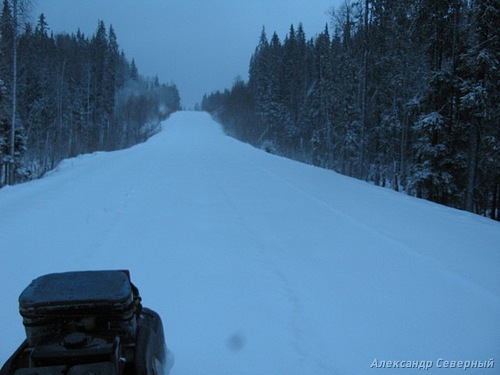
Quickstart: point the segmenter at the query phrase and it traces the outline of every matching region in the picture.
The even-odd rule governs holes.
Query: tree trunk
[[[10,155],[11,157],[7,183],[11,185],[15,183],[14,179],[15,173],[14,174],[15,166],[15,137],[16,123],[17,101],[17,12],[18,14],[17,0],[13,0],[13,66],[12,97],[12,118],[11,123],[10,146]]]
[[[492,201],[491,208],[490,218],[494,220],[500,220],[500,209],[499,205],[500,197],[500,184],[495,184],[493,191]]]
[[[474,196],[474,190],[475,186],[477,165],[479,144],[479,124],[474,120],[470,130],[469,147],[469,154],[467,166],[467,183],[466,187],[465,208],[468,211],[473,212]]]
[[[364,29],[364,42],[363,65],[362,69],[363,69],[361,101],[361,147],[360,154],[358,178],[365,179],[365,165],[364,165],[366,141],[365,139],[366,135],[367,107],[367,98],[368,94],[367,90],[368,82],[368,65],[369,43],[368,28],[369,24],[368,19],[368,9],[369,11],[368,2],[370,0],[365,0]]]

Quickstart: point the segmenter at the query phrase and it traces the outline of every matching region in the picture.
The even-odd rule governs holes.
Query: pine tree
[[[490,0],[477,0],[471,2],[467,13],[468,19],[468,34],[467,47],[459,58],[459,65],[457,69],[461,79],[459,112],[464,124],[464,134],[468,135],[467,146],[466,185],[465,190],[465,210],[474,211],[478,205],[486,209],[488,194],[494,202],[498,195],[498,187],[500,183],[500,158],[497,152],[490,152],[500,147],[500,133],[498,129],[498,122],[500,118],[500,92],[500,32],[497,24],[500,19],[500,5],[498,1]],[[496,218],[498,210],[496,204],[491,207],[492,218]],[[479,170],[480,166],[489,172],[479,176]],[[478,199],[481,195],[486,198]],[[477,184],[482,180],[483,184]]]
[[[138,81],[139,77],[139,75],[137,67],[135,61],[135,59],[132,59],[130,67],[130,78],[135,81]]]
[[[333,150],[333,124],[332,120],[334,91],[333,93],[333,72],[330,48],[331,44],[328,27],[326,25],[324,31],[316,39],[314,49],[314,64],[312,68],[314,73],[314,89],[311,96],[310,107],[310,117],[313,127],[313,132],[311,141],[312,145],[313,162],[317,165],[328,168],[332,168]]]
[[[12,74],[12,53],[14,33],[12,15],[9,0],[3,0],[2,13],[0,19],[0,76],[3,79],[5,91],[11,86]],[[11,95],[4,95],[3,101],[2,116],[6,116],[11,114]]]

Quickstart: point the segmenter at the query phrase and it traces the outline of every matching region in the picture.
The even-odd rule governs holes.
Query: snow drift
[[[457,373],[443,361],[483,361],[500,360],[500,224],[491,220],[410,197],[324,170],[274,156],[228,138],[206,113],[180,111],[163,124],[163,131],[143,144],[122,151],[87,155],[67,160],[44,179],[0,190],[0,297],[3,303],[0,313],[0,360],[2,364],[25,337],[16,297],[32,279],[44,273],[90,269],[131,269],[132,279],[140,289],[145,305],[159,312],[164,322],[167,342],[177,359],[171,374],[323,374],[420,373],[419,368],[405,369],[423,361],[432,363],[431,373]],[[499,365],[494,368],[468,369],[468,373],[494,374]],[[398,361],[398,369],[390,368],[388,361]]]

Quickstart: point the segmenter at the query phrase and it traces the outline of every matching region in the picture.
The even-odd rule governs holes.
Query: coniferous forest
[[[282,41],[276,33],[269,36],[264,28],[250,62],[248,83],[237,78],[231,90],[213,93],[203,98],[202,107],[223,124],[227,133],[265,150],[332,170],[412,195],[500,220],[500,27],[500,0],[346,0],[339,8],[331,11],[331,26],[313,38],[307,39],[302,25],[293,26]]]
[[[120,49],[112,26],[107,29],[103,21],[96,22],[96,33],[89,38],[79,31],[71,35],[49,33],[49,24],[42,13],[34,27],[28,23],[22,25],[17,16],[18,9],[13,9],[10,1],[4,0],[0,19],[0,187],[37,178],[53,168],[64,158],[99,150],[114,150],[124,148],[145,140],[158,130],[159,122],[180,107],[179,93],[175,85],[160,84],[158,78],[146,79],[140,75],[133,59],[130,63]]]

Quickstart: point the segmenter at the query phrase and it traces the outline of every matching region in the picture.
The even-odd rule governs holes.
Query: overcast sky
[[[32,14],[35,23],[40,13],[44,12],[50,29],[55,33],[61,32],[76,33],[78,28],[89,37],[96,31],[98,20],[103,20],[107,28],[113,25],[121,48],[130,61],[134,58],[141,74],[150,77],[157,75],[162,83],[175,83],[179,89],[183,107],[191,107],[201,100],[204,93],[230,88],[237,75],[247,81],[250,57],[257,45],[261,31],[264,25],[269,38],[275,30],[281,39],[287,34],[292,23],[296,26],[302,21],[307,38],[313,37],[324,29],[325,24],[331,24],[328,12],[333,6],[338,6],[340,0],[136,0],[37,0]]]

